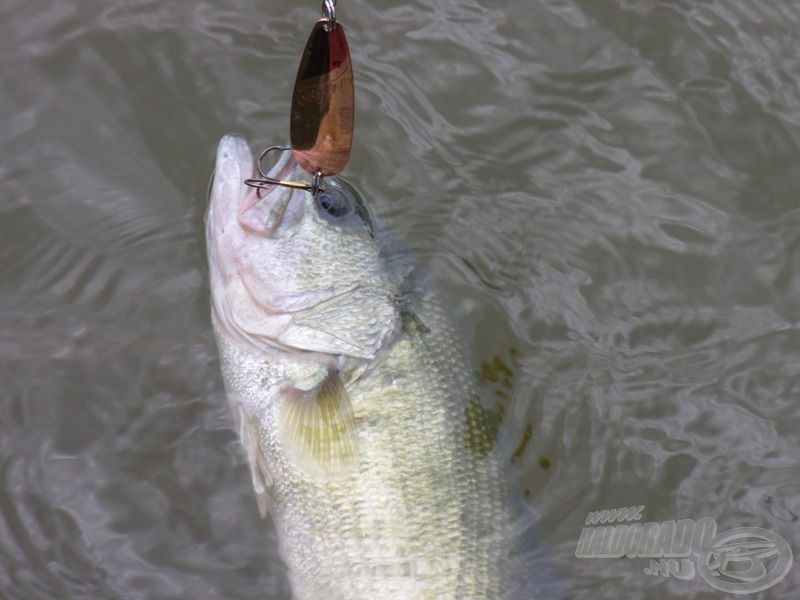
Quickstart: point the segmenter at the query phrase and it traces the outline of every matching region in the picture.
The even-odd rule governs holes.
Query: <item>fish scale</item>
[[[307,349],[284,348],[268,340],[250,344],[253,333],[238,331],[234,314],[220,319],[220,313],[250,299],[225,297],[240,292],[241,286],[222,284],[260,271],[256,265],[242,273],[214,261],[230,253],[217,245],[235,242],[216,237],[215,219],[225,219],[218,212],[240,205],[218,198],[225,191],[239,190],[222,182],[214,189],[208,217],[214,324],[229,401],[238,419],[255,484],[276,525],[294,596],[299,599],[340,598],[553,598],[561,595],[545,588],[552,583],[535,531],[533,513],[522,501],[505,445],[496,441],[498,420],[484,405],[477,377],[457,327],[435,291],[415,272],[410,272],[407,254],[397,251],[382,231],[372,240],[374,223],[346,226],[321,218],[309,193],[292,191],[296,219],[274,240],[240,238],[252,261],[259,247],[268,255],[285,257],[289,246],[278,248],[268,244],[339,246],[328,269],[350,271],[341,278],[358,282],[352,271],[363,268],[361,293],[334,294],[336,301],[315,314],[334,319],[338,305],[342,318],[330,323],[311,320],[331,337],[309,335]],[[292,414],[296,402],[327,402],[322,395],[308,399],[316,374],[330,368],[332,386],[352,409],[352,422],[344,417],[328,437],[309,437],[316,445],[306,454],[293,453],[292,444],[302,444],[305,437],[281,437],[282,415]],[[320,352],[319,344],[350,335],[352,326],[382,342],[372,357]],[[358,451],[356,469],[325,469],[326,459],[337,465],[337,456],[324,454],[351,422]],[[263,260],[270,290],[280,286],[279,277],[294,278],[284,286],[295,295],[308,273],[295,275],[284,264]],[[240,171],[251,160],[241,143],[225,138],[219,152],[239,152]],[[315,249],[300,249],[306,259],[291,258],[292,269],[303,269],[303,260],[319,255]],[[310,471],[306,456],[323,457],[320,471]],[[393,312],[372,311],[371,306],[381,306],[393,297]],[[296,429],[301,432],[323,426],[319,421]],[[385,323],[375,323],[374,314],[390,315]],[[306,322],[301,309],[291,319]],[[322,267],[318,262],[308,267],[317,274]]]

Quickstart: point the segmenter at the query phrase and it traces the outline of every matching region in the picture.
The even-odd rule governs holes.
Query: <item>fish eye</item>
[[[337,218],[345,217],[351,213],[353,209],[351,200],[341,191],[337,189],[329,189],[320,193],[317,197],[317,203],[320,209],[332,217]]]

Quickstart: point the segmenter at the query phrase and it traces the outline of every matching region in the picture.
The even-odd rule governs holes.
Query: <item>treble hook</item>
[[[290,124],[291,147],[277,146],[269,147],[261,154],[257,166],[260,177],[244,180],[247,185],[262,190],[276,185],[309,191],[316,196],[321,191],[323,184],[323,177],[339,173],[348,160],[352,143],[354,102],[352,68],[343,25],[337,25],[335,9],[338,0],[322,0],[322,19],[315,24],[304,50],[293,93]],[[312,183],[280,180],[266,175],[261,165],[266,155],[274,151],[292,151],[297,164],[314,178]]]
[[[286,180],[282,180],[276,179],[267,175],[262,168],[262,163],[265,158],[270,152],[277,151],[284,152],[291,151],[291,147],[281,146],[271,146],[262,152],[256,165],[260,178],[247,179],[243,182],[250,187],[260,189],[269,189],[276,185],[296,189],[300,189],[309,191],[316,196],[321,189],[323,176],[320,170],[314,173],[312,183],[308,183]]]

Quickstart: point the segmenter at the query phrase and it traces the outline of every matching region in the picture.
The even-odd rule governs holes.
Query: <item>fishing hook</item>
[[[257,163],[257,168],[260,178],[245,179],[244,183],[250,187],[260,189],[269,189],[276,185],[296,189],[300,189],[309,191],[316,196],[321,189],[323,176],[321,172],[317,171],[313,176],[314,178],[312,183],[308,183],[286,180],[281,180],[273,178],[267,175],[262,168],[262,162],[270,152],[277,151],[284,152],[291,151],[291,147],[281,146],[271,146],[262,152]]]

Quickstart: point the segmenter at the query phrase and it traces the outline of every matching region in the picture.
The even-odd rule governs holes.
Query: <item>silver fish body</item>
[[[499,418],[486,408],[470,359],[456,327],[437,295],[422,281],[412,260],[386,237],[361,201],[344,184],[331,180],[329,189],[316,197],[305,191],[277,187],[260,197],[242,182],[253,174],[253,158],[244,139],[229,135],[221,140],[206,223],[212,298],[212,315],[228,397],[240,430],[260,505],[273,516],[294,596],[301,599],[453,598],[560,598],[543,558],[532,515],[518,491],[507,454],[496,441]],[[304,176],[288,155],[275,167],[273,176],[284,179]]]

